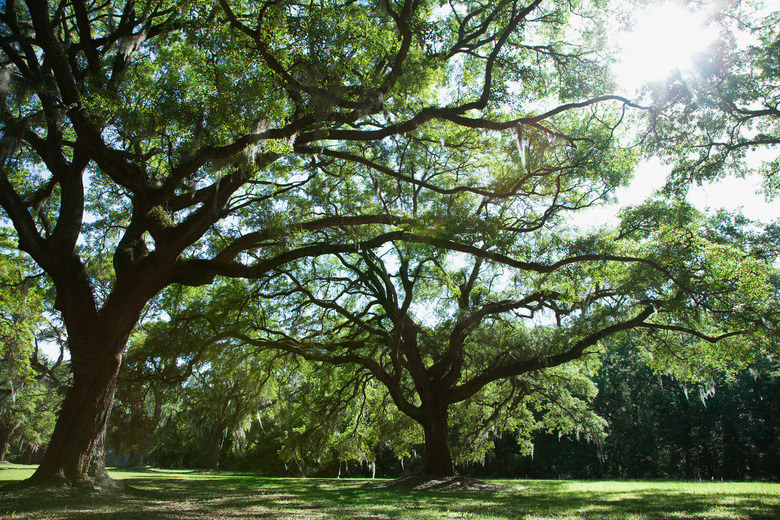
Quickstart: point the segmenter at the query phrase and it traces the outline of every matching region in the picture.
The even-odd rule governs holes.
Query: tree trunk
[[[0,433],[0,462],[5,462],[5,458],[7,453],[8,446],[13,430],[7,431],[3,429]]]
[[[222,448],[226,435],[225,428],[215,425],[212,430],[211,444],[210,449],[209,458],[207,464],[207,469],[219,471],[219,461]]]
[[[447,412],[447,407],[442,398],[432,398],[430,403],[425,407],[427,411],[422,424],[425,438],[425,458],[426,462],[423,472],[428,475],[441,476],[452,476],[456,474],[452,460],[450,448]]]
[[[29,481],[34,484],[64,482],[86,489],[116,489],[124,486],[110,478],[106,470],[104,449],[107,424],[113,403],[117,377],[127,336],[120,333],[99,334],[101,326],[96,324],[97,333],[85,344],[70,336],[71,345],[73,384],[66,394],[51,440],[40,465]],[[113,336],[113,340],[96,342],[97,338],[109,338]]]

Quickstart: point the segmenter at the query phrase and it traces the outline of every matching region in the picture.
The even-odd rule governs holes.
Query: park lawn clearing
[[[573,520],[605,519],[613,520],[697,519],[708,520],[746,519],[776,520],[780,517],[780,483],[661,482],[649,481],[494,480],[492,486],[479,489],[417,489],[396,485],[392,480],[272,478],[232,473],[215,473],[173,470],[146,470],[142,471],[111,471],[112,477],[126,481],[134,488],[131,492],[115,494],[89,493],[62,488],[36,489],[4,489],[0,491],[0,519],[90,520],[95,519],[125,520],[288,519],[370,519]],[[0,485],[21,480],[32,474],[35,466],[0,465]]]

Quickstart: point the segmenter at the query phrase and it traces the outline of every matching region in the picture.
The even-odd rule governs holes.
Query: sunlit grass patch
[[[5,484],[3,483],[23,480],[32,476],[37,466],[31,465],[3,464],[0,464],[0,485]]]
[[[500,480],[492,490],[456,490],[436,491],[399,488],[387,480],[268,478],[232,473],[216,473],[184,470],[146,470],[142,471],[111,471],[112,477],[127,481],[135,491],[121,494],[90,494],[64,489],[45,490],[31,489],[0,493],[0,519],[75,520],[98,518],[117,520],[150,520],[157,518],[168,520],[243,519],[268,519],[277,518],[311,520],[320,519],[367,520],[371,519],[424,520],[460,519],[477,520],[774,520],[780,518],[780,483],[733,483],[531,480]],[[6,465],[0,469],[0,482],[20,480],[32,474],[34,467]]]

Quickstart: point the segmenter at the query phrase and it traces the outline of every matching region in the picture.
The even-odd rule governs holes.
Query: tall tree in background
[[[486,131],[512,130],[521,148],[528,130],[582,152],[589,145],[549,124],[550,117],[618,98],[603,95],[605,71],[591,45],[602,32],[594,22],[602,15],[588,4],[509,0],[490,5],[471,1],[443,11],[433,2],[326,3],[165,1],[148,4],[119,0],[100,3],[74,0],[53,4],[44,0],[8,0],[0,10],[0,116],[1,146],[0,204],[18,236],[18,246],[40,266],[57,289],[55,308],[63,317],[74,376],[45,457],[31,481],[66,480],[90,487],[111,487],[103,459],[105,433],[121,358],[129,335],[148,301],[169,284],[205,285],[219,275],[257,277],[288,260],[326,252],[347,252],[390,239],[382,234],[414,217],[412,209],[388,205],[381,194],[387,184],[408,184],[435,193],[477,192],[511,198],[526,180],[519,170],[496,180],[460,159],[470,149],[479,149]],[[605,178],[600,196],[623,179]],[[569,17],[579,17],[577,35],[570,32]],[[434,141],[423,130],[438,129]]]
[[[210,439],[206,468],[215,470],[219,469],[220,456],[225,440],[231,435],[234,453],[242,454],[245,446],[245,435],[251,424],[252,420],[265,405],[267,391],[265,383],[273,372],[255,357],[248,355],[241,349],[232,352],[228,349],[221,349],[219,359],[208,359],[209,367],[197,367],[185,385],[184,410],[195,428]]]
[[[34,452],[48,440],[61,399],[57,391],[62,384],[60,370],[62,358],[55,362],[48,360],[39,351],[38,339],[44,337],[46,323],[43,314],[47,292],[40,273],[36,273],[22,255],[15,251],[10,243],[8,230],[3,228],[0,232],[0,461],[6,460],[9,444],[14,441]]]
[[[708,371],[752,361],[760,337],[742,337],[764,328],[761,320],[777,321],[776,296],[764,247],[751,252],[747,244],[713,235],[713,223],[688,206],[652,203],[626,211],[621,228],[589,236],[573,229],[568,237],[562,224],[553,230],[517,231],[497,248],[498,232],[474,233],[471,245],[438,238],[420,246],[404,241],[373,251],[319,257],[312,265],[283,270],[288,280],[276,277],[260,297],[272,302],[277,314],[243,325],[254,332],[232,335],[261,349],[287,351],[318,362],[354,366],[354,384],[369,376],[382,384],[398,409],[419,424],[424,432],[426,465],[424,473],[452,476],[454,469],[450,443],[454,421],[469,446],[458,451],[478,450],[475,445],[487,431],[517,431],[521,437],[529,435],[539,416],[547,428],[599,437],[604,423],[589,411],[586,402],[593,392],[580,380],[555,368],[599,354],[602,342],[627,331],[635,331],[657,367],[689,379],[705,377]]]

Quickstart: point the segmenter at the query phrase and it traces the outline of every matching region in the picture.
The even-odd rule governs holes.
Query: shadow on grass
[[[113,472],[116,478],[123,479],[134,488],[131,493],[117,494],[84,493],[62,488],[44,490],[32,488],[11,492],[0,492],[0,518],[60,519],[143,520],[264,519],[271,518],[310,519],[328,518],[358,520],[369,519],[441,519],[445,518],[546,520],[551,519],[620,519],[633,520],[680,519],[723,520],[730,519],[767,520],[780,518],[780,484],[765,492],[739,488],[720,488],[708,489],[664,483],[615,483],[611,485],[563,481],[502,481],[502,488],[492,491],[434,491],[399,489],[387,486],[387,481],[263,478],[245,475],[190,472],[145,471],[141,472]]]

